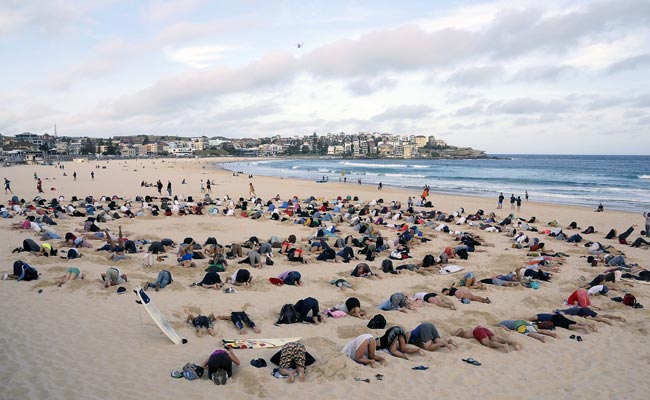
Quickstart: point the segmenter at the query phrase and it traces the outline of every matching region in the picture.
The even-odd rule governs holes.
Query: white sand
[[[364,321],[353,318],[330,319],[324,324],[273,325],[281,305],[312,295],[320,301],[321,309],[340,303],[354,294],[371,315],[376,313],[375,306],[394,292],[438,291],[460,276],[423,275],[415,273],[385,276],[380,281],[348,277],[356,262],[295,264],[276,254],[274,266],[252,271],[256,281],[251,289],[239,288],[235,295],[188,286],[202,277],[208,260],[198,260],[199,268],[188,270],[177,267],[173,256],[145,271],[137,254],[118,264],[129,277],[126,295],[117,296],[115,288],[103,289],[99,277],[111,264],[104,253],[83,249],[84,258],[71,261],[10,252],[27,237],[38,239],[31,231],[10,229],[10,225],[23,219],[0,219],[0,233],[4,249],[0,257],[4,270],[10,271],[14,260],[23,259],[43,273],[40,280],[31,282],[0,281],[0,382],[0,399],[50,399],[213,398],[275,398],[299,396],[312,399],[357,398],[471,398],[492,399],[546,398],[639,399],[648,397],[650,356],[647,309],[636,310],[600,297],[592,301],[606,312],[626,317],[627,325],[616,321],[612,327],[598,323],[599,333],[582,334],[583,342],[568,339],[570,331],[559,329],[561,339],[550,339],[544,344],[525,336],[493,329],[518,341],[525,349],[507,354],[481,346],[477,341],[459,339],[459,350],[444,349],[405,361],[387,355],[388,366],[373,369],[358,365],[339,352],[346,342],[359,334],[369,332]],[[172,180],[174,192],[200,198],[199,180],[210,178],[218,183],[211,189],[215,195],[248,196],[249,178],[212,168],[212,160],[119,161],[90,164],[65,163],[65,173],[53,166],[19,166],[2,169],[18,196],[30,200],[37,195],[33,172],[43,178],[44,198],[116,194],[126,197],[157,194],[155,188],[140,188],[140,181]],[[222,314],[245,309],[263,330],[259,336],[250,331],[245,337],[299,337],[318,361],[308,371],[307,382],[290,385],[270,376],[271,368],[255,369],[249,360],[261,357],[268,360],[275,350],[237,350],[242,366],[235,368],[234,379],[221,388],[209,381],[173,380],[168,374],[188,362],[201,363],[219,344],[221,339],[240,337],[230,322],[217,322],[217,336],[197,338],[185,319],[188,313]],[[456,304],[457,312],[429,305],[410,313],[383,312],[389,323],[412,329],[422,321],[433,321],[444,337],[456,328],[481,324],[489,327],[499,321],[562,308],[562,300],[580,284],[578,277],[592,278],[604,269],[588,267],[583,257],[587,249],[531,233],[552,248],[572,255],[551,283],[543,283],[540,290],[491,287],[477,294],[491,297],[493,304]],[[129,238],[171,238],[178,242],[190,235],[202,244],[209,235],[225,245],[255,235],[260,238],[310,235],[315,230],[277,221],[206,215],[122,219],[104,224],[116,233],[119,223]],[[576,220],[583,229],[592,224],[599,232],[584,238],[611,244],[625,252],[628,261],[648,267],[648,251],[622,246],[602,238],[612,226],[621,231],[633,224],[640,224],[631,238],[637,237],[643,221],[640,215],[623,212],[594,213],[592,209],[526,202],[518,216],[538,218],[538,227],[555,218],[564,226]],[[363,200],[379,199],[403,201],[419,193],[332,182],[325,184],[256,176],[252,181],[263,200],[279,194],[283,198],[312,195],[331,199],[339,195],[357,195]],[[510,271],[526,262],[525,250],[512,249],[506,235],[481,232],[465,225],[463,229],[479,233],[488,245],[459,263],[482,278]],[[157,293],[150,289],[150,295],[175,328],[190,343],[174,346],[135,301],[131,288],[155,277],[162,267],[171,270],[175,283]],[[469,213],[481,208],[505,217],[511,210],[495,210],[496,199],[434,195],[430,196],[437,209],[450,212],[462,206]],[[427,252],[437,256],[445,246],[454,245],[453,237],[437,233],[431,242],[416,247],[411,254],[418,263]],[[266,279],[288,269],[300,269],[306,284],[302,287],[273,287]],[[77,266],[89,277],[57,287],[57,280],[69,265]],[[66,218],[54,227],[60,235],[79,227],[84,218]],[[627,288],[649,308],[650,291],[648,285],[636,284]],[[327,282],[342,276],[354,285],[354,290],[339,290]],[[483,363],[479,368],[460,361],[470,356]],[[371,265],[375,271],[387,254],[380,254]],[[396,237],[395,231],[382,227],[383,236]],[[232,261],[223,279],[240,266]],[[425,371],[410,370],[417,364],[431,367]],[[357,382],[353,378],[370,378],[371,383]],[[619,291],[611,290],[610,297],[624,295]],[[385,375],[382,381],[375,380],[376,373]],[[95,181],[90,180],[90,171],[96,171]]]

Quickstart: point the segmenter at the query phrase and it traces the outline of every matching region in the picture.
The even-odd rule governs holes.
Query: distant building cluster
[[[118,136],[109,138],[69,137],[25,132],[14,136],[0,135],[0,149],[4,162],[33,162],[55,158],[96,157],[110,157],[115,156],[130,157],[216,155],[259,156],[269,157],[303,155],[372,158],[426,158],[434,156],[435,151],[452,148],[446,142],[433,136],[415,135],[404,136],[372,132],[361,132],[357,134],[331,133],[324,135],[311,134],[302,136],[284,137],[277,135],[272,137],[231,139],[223,137],[187,137],[148,135]]]

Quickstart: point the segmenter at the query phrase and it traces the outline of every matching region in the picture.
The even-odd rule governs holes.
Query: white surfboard
[[[464,270],[464,268],[463,266],[455,265],[446,265],[446,266],[440,269],[439,273],[442,274],[450,274],[458,272]]]
[[[236,349],[244,349],[265,348],[269,348],[280,347],[290,342],[298,342],[301,338],[299,337],[294,337],[290,338],[284,338],[262,339],[223,339],[222,342],[224,346],[229,348]]]
[[[157,307],[152,302],[150,298],[143,289],[136,285],[135,291],[138,303],[142,305],[156,324],[174,344],[179,344],[185,341],[183,340],[175,331]]]

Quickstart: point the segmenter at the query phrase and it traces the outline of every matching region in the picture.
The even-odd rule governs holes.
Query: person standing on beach
[[[647,211],[643,213],[643,215],[645,219],[645,235],[646,237],[650,237],[650,211]]]
[[[38,177],[37,184],[37,190],[39,193],[43,193],[42,184],[42,180],[39,178]]]
[[[95,181],[94,180],[94,175],[95,177],[94,171],[91,171],[91,180]]]
[[[76,172],[77,171],[73,172],[73,180],[76,181],[77,176]]]
[[[204,184],[203,179],[201,179],[200,184],[200,192],[203,193],[205,192],[205,188]]]
[[[378,190],[379,190],[381,191],[383,187],[383,186],[382,182],[379,182],[378,186]]]
[[[517,196],[516,201],[517,208],[517,212],[521,211],[520,210],[521,205],[522,201],[521,197],[519,196]]]
[[[502,209],[503,199],[504,201],[504,196],[502,192],[501,192],[498,198],[498,202],[497,209]]]
[[[525,200],[528,201],[529,199],[529,195],[526,189],[525,194]]]
[[[5,192],[6,194],[8,190],[12,195],[13,193],[13,192],[10,186],[11,182],[12,181],[8,180],[6,177],[4,178],[5,184],[4,189],[5,187]]]
[[[358,178],[358,185],[361,185],[362,183],[360,178]]]
[[[249,196],[254,197],[256,197],[255,189],[252,183],[253,182],[249,183]]]
[[[206,183],[207,187],[206,185],[207,191],[209,193],[211,193],[211,183],[210,179],[207,179]]]
[[[160,196],[161,194],[161,193],[163,185],[161,181],[159,179],[157,182],[157,189]]]
[[[170,181],[168,181],[167,188],[168,195],[171,197],[172,195],[172,185]]]
[[[515,194],[511,194],[510,203],[510,209],[513,210],[514,210],[515,206],[516,199],[514,195]]]

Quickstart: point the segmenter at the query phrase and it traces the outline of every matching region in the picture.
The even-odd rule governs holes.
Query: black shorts
[[[213,374],[219,369],[224,369],[227,373],[228,377],[232,377],[232,361],[229,356],[225,353],[220,353],[215,355],[211,355],[208,361],[208,376],[211,380]]]
[[[559,314],[554,314],[551,319],[551,322],[557,327],[563,328],[565,329],[569,329],[570,325],[576,324],[576,322],[565,317]]]
[[[435,293],[428,293],[424,295],[423,300],[424,302],[428,302],[429,299],[437,296],[437,294]]]
[[[239,271],[238,269],[235,279],[235,281],[239,283],[245,283],[249,281],[251,275],[249,271],[245,269],[240,269]]]

